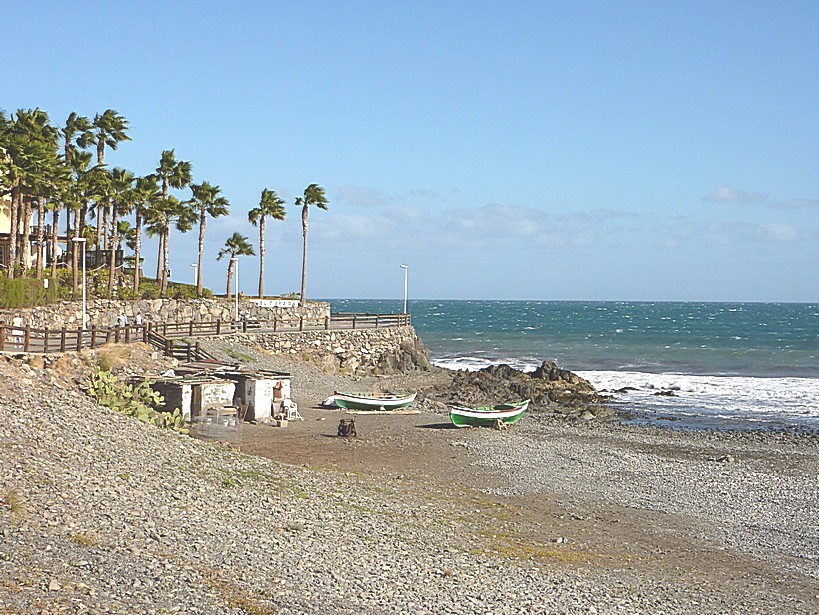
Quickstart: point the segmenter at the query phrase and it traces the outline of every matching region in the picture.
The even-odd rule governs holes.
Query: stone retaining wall
[[[124,312],[132,322],[135,315],[140,311],[147,322],[197,322],[234,321],[236,301],[224,299],[145,299],[132,301],[96,299],[87,303],[88,327],[94,325],[101,328],[113,327],[119,314]],[[24,319],[25,323],[34,328],[60,329],[64,327],[72,330],[82,326],[82,301],[74,301],[18,310],[0,309],[0,319],[10,322],[19,313]],[[323,319],[330,315],[330,304],[325,302],[307,302],[306,308],[261,307],[255,303],[239,297],[239,313],[247,312],[249,320],[267,320],[275,317],[299,315],[312,319]]]
[[[308,331],[300,333],[258,334],[241,334],[231,338],[232,343],[256,344],[272,352],[312,362],[326,373],[349,375],[389,374],[430,369],[429,352],[412,326],[390,328],[332,331]]]

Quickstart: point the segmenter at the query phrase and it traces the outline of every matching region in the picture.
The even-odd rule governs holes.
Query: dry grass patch
[[[10,509],[11,516],[14,518],[22,518],[28,513],[28,502],[23,493],[16,488],[11,488],[3,495],[3,504]]]
[[[79,545],[89,547],[95,547],[100,545],[99,541],[94,535],[89,532],[79,532],[69,536],[68,540],[73,543]]]
[[[249,615],[272,615],[279,612],[277,610],[265,605],[258,599],[225,580],[218,570],[210,568],[200,570],[206,583],[219,594],[220,597],[227,602],[230,606],[241,610]]]

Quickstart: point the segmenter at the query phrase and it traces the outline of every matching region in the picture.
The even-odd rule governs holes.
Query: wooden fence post
[[[216,334],[217,336],[221,334],[221,319],[217,319],[216,324]]]
[[[43,347],[42,351],[46,354],[49,350],[49,332],[48,328],[45,328],[43,332]]]
[[[78,353],[82,349],[83,341],[83,337],[84,333],[82,328],[78,327],[77,331],[76,342],[76,349]]]
[[[94,348],[95,347],[96,337],[96,325],[92,325],[91,328],[91,333],[90,348]]]
[[[28,352],[30,351],[29,347],[30,343],[30,325],[26,323],[25,329],[24,348],[24,352]]]
[[[4,323],[0,323],[0,351],[6,350],[5,349],[5,338],[6,328]]]

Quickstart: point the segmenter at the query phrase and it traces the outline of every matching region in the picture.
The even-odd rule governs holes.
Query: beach
[[[444,409],[428,404],[417,415],[347,415],[315,405],[335,388],[427,387],[448,374],[437,370],[397,376],[348,379],[325,374],[310,366],[246,349],[249,358],[294,374],[294,397],[304,418],[283,428],[248,424],[224,443],[197,440],[151,427],[94,405],[54,370],[4,362],[0,410],[5,497],[0,562],[0,603],[9,612],[388,613],[564,613],[815,612],[819,606],[819,566],[817,555],[819,449],[815,436],[768,432],[686,432],[604,423],[556,420],[531,414],[507,431],[450,428]],[[339,419],[355,418],[357,437],[337,437]]]

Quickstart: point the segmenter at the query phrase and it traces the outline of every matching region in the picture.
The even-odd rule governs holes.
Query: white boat
[[[407,394],[379,393],[378,394],[364,393],[356,393],[336,392],[322,403],[326,406],[334,406],[350,410],[369,411],[393,411],[400,410],[405,408],[415,401],[417,393]]]

